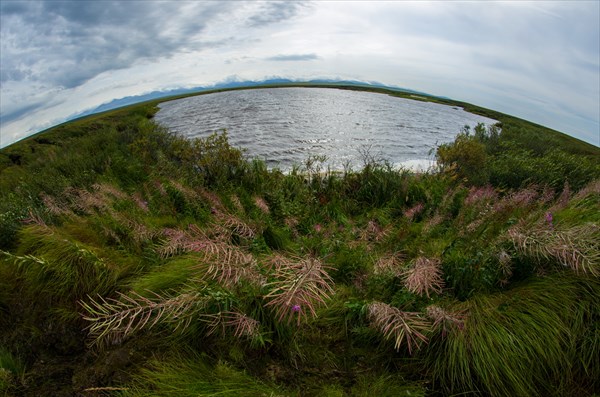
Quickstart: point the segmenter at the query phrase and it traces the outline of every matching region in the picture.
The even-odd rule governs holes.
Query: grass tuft
[[[450,329],[445,338],[432,339],[426,353],[430,371],[434,379],[446,393],[480,393],[496,396],[531,396],[564,395],[572,379],[572,355],[576,353],[578,342],[583,336],[581,319],[589,309],[580,303],[583,296],[589,303],[593,296],[583,295],[579,283],[567,277],[541,279],[507,292],[490,295],[477,295],[453,309],[468,313],[463,328]],[[595,290],[595,297],[599,291],[597,281],[587,285]],[[597,363],[590,367],[597,369]]]
[[[368,305],[368,317],[376,328],[383,334],[385,338],[394,340],[394,348],[398,351],[405,341],[410,354],[414,348],[419,349],[422,343],[429,341],[425,335],[430,329],[430,323],[419,313],[409,312],[405,312],[381,302],[374,302]]]
[[[87,302],[81,301],[79,302],[85,313],[82,314],[83,319],[90,323],[87,328],[93,345],[114,344],[120,344],[126,337],[143,329],[150,329],[160,322],[166,322],[174,324],[176,329],[185,329],[190,323],[196,311],[201,310],[206,304],[209,298],[205,295],[198,293],[184,293],[174,296],[154,294],[154,299],[152,300],[132,291],[129,295],[118,293],[119,299],[99,297],[95,299],[89,297]]]
[[[423,257],[419,257],[414,262],[411,267],[403,272],[404,282],[405,287],[411,292],[420,295],[425,295],[429,298],[431,291],[438,294],[441,293],[444,286],[444,282],[440,265],[441,261],[435,258],[431,259]]]
[[[577,273],[587,273],[596,276],[600,275],[600,226],[591,223],[564,229],[555,229],[547,226],[525,231],[518,227],[511,228],[508,232],[508,236],[517,252],[525,257],[534,259],[542,265],[553,262],[571,269]]]
[[[332,280],[326,271],[326,267],[316,258],[298,259],[290,259],[280,256],[275,256],[272,260],[274,271],[275,281],[269,282],[264,286],[270,290],[265,297],[267,301],[266,306],[271,307],[279,321],[290,323],[295,318],[298,326],[303,319],[308,319],[308,316],[316,317],[316,310],[319,305],[324,305],[334,291]]]
[[[279,389],[260,381],[240,370],[236,369],[225,362],[218,362],[212,366],[206,357],[194,355],[188,356],[175,355],[171,357],[157,358],[149,363],[136,374],[130,388],[121,395],[128,397],[147,397],[170,396],[186,397],[209,396],[229,396],[233,397],[244,396],[253,397],[276,396],[283,395]]]

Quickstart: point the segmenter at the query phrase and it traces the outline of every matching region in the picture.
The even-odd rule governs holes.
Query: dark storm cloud
[[[28,10],[32,3],[25,2],[9,1],[0,2],[0,11],[3,15],[7,15],[23,13],[24,11]]]
[[[316,60],[320,58],[314,53],[312,54],[302,54],[278,55],[271,57],[266,58],[266,60],[271,61],[307,61]]]
[[[255,27],[262,26],[283,21],[294,17],[300,13],[302,9],[307,6],[308,2],[304,1],[283,1],[279,2],[264,2],[258,13],[252,16],[248,20],[248,26]]]
[[[211,19],[231,9],[232,3],[190,3],[125,1],[125,2],[86,1],[29,3],[3,1],[1,10],[2,20],[2,53],[0,82],[24,80],[39,81],[65,88],[73,88],[105,71],[128,68],[138,61],[170,56],[181,51],[192,51],[215,46],[215,42],[202,41],[199,37]]]
[[[0,0],[0,146],[116,98],[195,84],[211,85],[230,75],[238,75],[240,80],[258,80],[275,76],[297,79],[330,78],[373,80],[453,97],[515,115],[598,142],[600,41],[600,1],[472,2],[393,2],[205,1],[22,1]]]
[[[21,107],[17,110],[6,114],[0,114],[0,124],[8,123],[15,120],[28,113],[38,108],[43,104],[39,103],[31,104]]]

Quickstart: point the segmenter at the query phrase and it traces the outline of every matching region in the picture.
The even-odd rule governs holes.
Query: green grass
[[[582,321],[594,315],[595,310],[588,305],[598,297],[600,284],[595,279],[583,281],[574,280],[562,273],[553,277],[532,281],[501,294],[477,295],[460,306],[469,313],[462,332],[451,332],[446,338],[428,346],[429,366],[433,376],[448,393],[465,392],[475,392],[485,394],[513,396],[556,395],[574,395],[573,390],[578,388],[573,358],[580,354],[582,341],[587,341],[587,328]],[[588,371],[588,362],[583,362],[583,372]],[[580,288],[585,282],[585,289]]]
[[[225,134],[191,142],[173,135],[152,123],[156,100],[64,124],[0,150],[0,347],[0,395],[35,396],[53,390],[67,394],[95,392],[122,396],[219,395],[295,396],[438,395],[591,395],[600,393],[598,247],[600,150],[548,129],[468,104],[451,103],[501,121],[502,131],[479,127],[438,150],[441,167],[437,174],[411,174],[368,159],[361,170],[319,173],[320,159],[311,158],[286,175],[257,160],[247,161],[242,150],[230,146]],[[374,307],[387,316],[377,318]],[[449,103],[433,96],[427,100]]]
[[[206,357],[198,356],[187,357],[180,355],[172,355],[166,357],[156,358],[150,361],[134,375],[133,379],[127,390],[119,394],[123,396],[140,397],[179,396],[183,397],[212,396],[254,396],[258,397],[269,396],[290,396],[294,394],[283,393],[279,388],[257,380],[241,370],[235,368],[225,362],[217,362],[211,366]]]
[[[1,347],[0,348],[0,395],[7,396],[14,392],[15,388],[20,381],[22,381],[24,372],[24,367],[20,360],[13,355],[8,351]]]

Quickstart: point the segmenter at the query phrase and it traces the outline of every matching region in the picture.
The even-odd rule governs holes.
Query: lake
[[[188,138],[205,137],[212,133],[227,130],[230,144],[247,150],[247,156],[262,158],[269,168],[288,170],[294,165],[300,165],[311,155],[325,155],[329,166],[335,170],[349,165],[356,169],[361,167],[366,154],[377,159],[384,159],[394,164],[414,169],[424,168],[431,163],[434,155],[429,152],[439,144],[452,141],[465,125],[473,127],[479,123],[496,124],[495,120],[466,112],[462,108],[389,96],[385,94],[337,89],[308,88],[274,88],[231,91],[202,95],[161,103],[154,120],[174,132]]]

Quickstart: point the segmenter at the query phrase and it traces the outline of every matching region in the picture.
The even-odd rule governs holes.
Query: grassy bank
[[[151,122],[156,103],[146,103],[68,123],[0,151],[0,393],[9,396],[175,396],[222,395],[276,396],[521,395],[590,395],[600,392],[600,282],[600,149],[557,133],[499,113],[484,114],[502,122],[502,129],[481,126],[460,132],[455,142],[438,148],[439,173],[414,174],[369,161],[362,170],[337,174],[324,173],[310,160],[287,175],[270,169],[229,145],[225,134],[191,142],[169,134]]]

